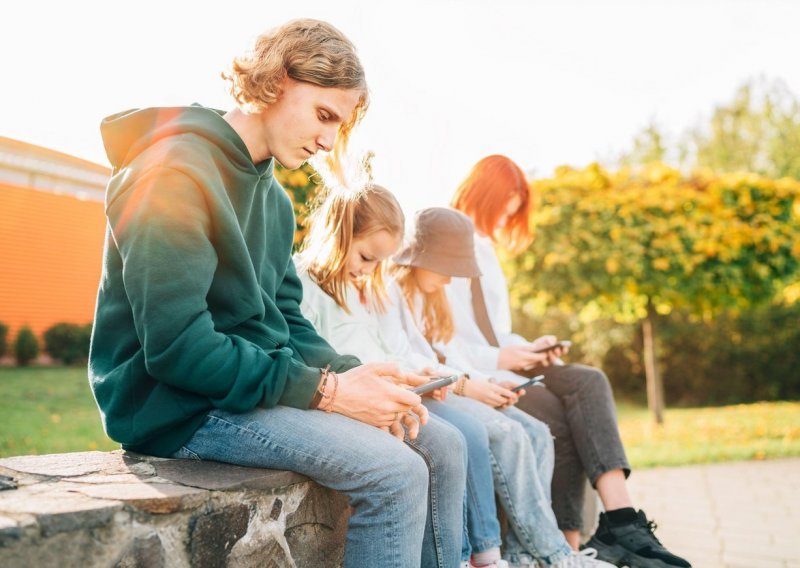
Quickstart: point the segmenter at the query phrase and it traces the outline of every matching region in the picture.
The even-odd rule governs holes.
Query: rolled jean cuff
[[[492,549],[493,548],[500,548],[502,542],[498,539],[486,539],[476,543],[471,543],[473,553],[477,553]]]

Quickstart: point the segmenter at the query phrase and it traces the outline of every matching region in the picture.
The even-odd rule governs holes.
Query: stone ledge
[[[341,566],[348,513],[346,497],[318,485],[306,477],[292,472],[241,467],[213,462],[161,459],[120,451],[13,457],[0,460],[0,475],[5,482],[0,493],[0,566],[88,566],[141,567],[160,566]]]

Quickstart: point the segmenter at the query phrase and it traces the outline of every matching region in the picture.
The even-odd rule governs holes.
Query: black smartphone
[[[513,392],[517,392],[523,389],[536,384],[544,380],[545,376],[543,375],[538,375],[533,377],[524,383],[510,389]]]
[[[449,385],[457,381],[459,377],[458,375],[450,375],[452,376],[440,377],[432,380],[426,384],[412,388],[411,391],[417,394],[421,395],[429,392]]]
[[[572,344],[572,342],[568,340],[562,340],[552,345],[532,351],[535,353],[542,353],[553,350],[560,347],[563,348],[569,348]]]

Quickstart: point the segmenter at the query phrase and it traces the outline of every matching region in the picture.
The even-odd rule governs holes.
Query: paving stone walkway
[[[628,482],[635,503],[659,524],[657,536],[669,548],[687,558],[695,568],[800,568],[800,458],[779,460],[740,462],[635,471]]]

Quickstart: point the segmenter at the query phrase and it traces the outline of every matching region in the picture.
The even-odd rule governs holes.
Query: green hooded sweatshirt
[[[320,380],[320,368],[328,364],[340,372],[361,364],[356,357],[337,354],[300,313],[302,290],[291,256],[296,221],[290,199],[273,176],[273,159],[254,164],[243,141],[217,111],[199,106],[183,108],[159,108],[127,111],[105,119],[100,127],[113,172],[107,188],[105,207],[108,222],[89,362],[89,379],[107,434],[128,450],[168,457],[190,438],[212,408],[237,413],[279,405],[308,408]]]

